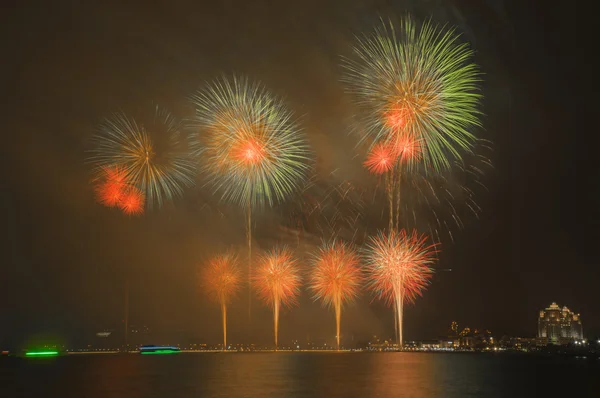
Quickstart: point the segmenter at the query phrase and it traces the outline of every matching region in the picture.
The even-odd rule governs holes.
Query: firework
[[[322,240],[329,241],[336,239],[342,239],[348,241],[354,241],[362,233],[361,222],[365,208],[365,203],[369,194],[360,187],[347,181],[339,182],[331,175],[326,179],[316,178],[310,184],[306,186],[302,193],[282,207],[282,214],[290,217],[286,223],[288,227],[293,228],[293,233],[299,241],[300,235],[313,240],[315,244]]]
[[[95,174],[106,181],[96,189],[101,203],[111,207],[118,206],[125,214],[132,215],[142,214],[146,206],[151,207],[154,203],[160,207],[165,199],[169,199],[182,194],[184,186],[192,185],[196,167],[187,152],[187,148],[181,146],[182,125],[166,110],[156,107],[151,118],[145,124],[139,124],[133,119],[122,113],[116,113],[102,122],[92,140],[93,144],[92,155],[88,160],[95,165]],[[127,346],[128,326],[128,303],[129,291],[127,287],[126,292],[125,343]]]
[[[231,82],[227,80],[217,82],[192,98],[197,108],[197,119],[204,136],[200,137],[204,170],[217,190],[221,192],[224,200],[236,203],[243,207],[261,207],[283,201],[296,190],[304,179],[308,168],[308,147],[305,139],[282,100],[268,93],[262,85],[249,83],[246,79],[235,79]]]
[[[292,113],[288,110],[282,100],[270,94],[261,84],[248,82],[248,80],[234,78],[233,82],[223,79],[212,84],[191,98],[197,109],[197,121],[201,132],[198,147],[203,148],[199,152],[202,158],[204,174],[208,177],[216,192],[220,192],[223,200],[239,204],[246,212],[246,227],[248,246],[248,274],[250,278],[252,243],[252,209],[270,206],[283,201],[299,188],[306,175],[308,168],[308,144],[294,121]],[[251,301],[249,296],[249,317],[251,314]]]
[[[393,144],[395,154],[398,156],[398,162],[400,163],[411,164],[420,159],[421,157],[421,145],[420,140],[409,134],[402,134],[404,135],[399,135]]]
[[[223,350],[226,350],[227,344],[227,306],[238,291],[240,287],[241,278],[237,256],[231,252],[226,254],[215,256],[208,263],[202,274],[202,280],[203,288],[210,298],[217,302],[221,306],[223,329]]]
[[[415,228],[421,230],[428,230],[431,237],[437,242],[447,238],[454,242],[454,230],[464,228],[464,218],[478,217],[481,209],[475,198],[487,189],[484,184],[484,175],[493,168],[490,158],[492,150],[488,141],[478,140],[474,149],[474,153],[454,162],[451,169],[440,173],[432,173],[426,174],[418,170],[411,172],[406,172],[402,181],[403,199],[401,209],[403,216],[403,223],[406,228]]]
[[[409,18],[404,18],[396,28],[392,23],[384,23],[371,34],[359,38],[354,50],[356,58],[344,60],[345,73],[344,80],[364,118],[365,132],[362,139],[369,142],[394,144],[409,137],[419,142],[424,163],[429,169],[440,170],[451,167],[450,157],[461,158],[461,152],[470,152],[475,138],[470,130],[480,125],[478,106],[482,95],[478,91],[479,72],[477,66],[470,62],[472,51],[467,44],[461,44],[458,37],[453,30],[445,30],[427,22],[419,26]]]
[[[405,303],[412,303],[428,285],[433,273],[431,266],[435,262],[436,245],[427,245],[427,235],[419,235],[415,230],[410,235],[404,229],[399,232],[393,230],[385,234],[381,233],[370,240],[366,252],[366,266],[368,286],[377,296],[388,304],[393,304],[397,315],[397,340],[401,349],[403,341],[402,334],[403,307]]]
[[[144,212],[144,204],[145,198],[143,193],[136,187],[130,183],[125,172],[118,167],[103,167],[100,174],[96,180],[96,184],[95,189],[98,201],[102,204],[109,207],[119,207],[126,215],[138,215]]]
[[[397,157],[396,152],[391,145],[383,143],[379,143],[372,148],[364,164],[367,169],[374,174],[382,174],[392,170],[396,162]]]
[[[101,175],[97,179],[95,189],[98,202],[108,207],[117,207],[123,198],[124,191],[129,184],[126,177],[126,173],[118,167],[103,167],[101,170]]]
[[[118,204],[119,208],[127,215],[138,215],[144,213],[144,206],[145,200],[144,193],[135,186],[129,186],[123,190],[122,197]]]
[[[289,249],[285,248],[281,249],[276,248],[260,257],[258,267],[253,277],[254,285],[258,298],[273,309],[274,321],[274,338],[276,350],[278,346],[278,331],[279,313],[281,306],[291,306],[295,304],[300,290],[301,280],[297,262]]]
[[[107,167],[118,167],[130,183],[138,188],[146,199],[147,206],[156,204],[160,207],[164,200],[179,196],[183,193],[183,187],[192,185],[194,181],[195,167],[194,163],[182,145],[181,138],[183,126],[169,113],[163,109],[157,107],[153,115],[147,123],[139,124],[133,119],[122,113],[117,113],[106,119],[99,127],[93,138],[94,147],[90,161],[101,171]]]
[[[352,249],[343,243],[334,241],[332,244],[324,245],[314,259],[314,267],[311,273],[310,286],[315,300],[321,300],[325,306],[333,307],[335,312],[336,324],[336,335],[337,349],[340,350],[340,329],[341,311],[343,304],[352,300],[357,296],[362,280],[361,273],[359,267],[359,257]]]

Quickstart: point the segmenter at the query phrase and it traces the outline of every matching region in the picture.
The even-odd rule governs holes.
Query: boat
[[[147,355],[154,354],[154,355],[161,354],[173,354],[181,352],[180,348],[173,346],[164,346],[148,345],[144,345],[139,348],[139,352],[143,355]]]
[[[27,350],[24,352],[24,356],[29,358],[50,357],[55,357],[63,354],[64,353],[60,351],[55,349],[41,349],[39,350]]]

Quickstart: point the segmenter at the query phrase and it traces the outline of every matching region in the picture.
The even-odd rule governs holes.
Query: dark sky
[[[452,268],[453,272],[439,272],[423,298],[405,312],[406,339],[436,337],[453,319],[463,326],[488,328],[497,334],[535,335],[537,311],[555,301],[581,313],[586,335],[600,335],[598,268],[591,248],[596,238],[589,233],[598,217],[593,198],[594,171],[576,119],[577,98],[573,87],[576,54],[563,55],[570,28],[557,28],[557,18],[547,10],[497,1],[288,1],[157,1],[138,6],[109,2],[55,2],[37,6],[17,1],[3,17],[3,48],[2,131],[6,152],[2,156],[3,247],[0,268],[0,342],[14,342],[31,333],[50,332],[71,338],[120,323],[124,273],[132,272],[132,323],[145,323],[175,340],[180,333],[206,341],[219,340],[219,311],[199,293],[195,275],[203,258],[216,250],[244,243],[244,225],[239,212],[217,203],[208,190],[198,187],[189,190],[184,198],[140,219],[130,219],[95,203],[85,160],[91,133],[104,116],[116,110],[131,112],[161,102],[183,118],[192,112],[186,100],[201,84],[222,74],[239,73],[262,81],[273,91],[284,96],[301,118],[323,175],[339,168],[335,179],[360,183],[364,178],[347,122],[353,110],[339,83],[339,55],[348,54],[353,34],[370,29],[380,16],[395,18],[409,12],[419,18],[455,25],[476,51],[475,60],[484,71],[484,130],[478,133],[494,142],[493,170],[488,171],[484,182],[488,188],[477,199],[483,211],[479,219],[467,218],[464,230],[454,231],[455,243],[444,241],[439,268]],[[281,319],[281,341],[333,335],[333,315],[310,301],[304,291],[301,306],[286,312]],[[366,296],[346,312],[342,328],[356,335],[391,334],[391,313]],[[278,231],[277,218],[265,213],[257,217],[256,246],[268,247]],[[240,299],[230,318],[231,341],[243,338],[245,302]],[[270,340],[271,326],[268,310],[260,309],[255,318],[266,340]]]

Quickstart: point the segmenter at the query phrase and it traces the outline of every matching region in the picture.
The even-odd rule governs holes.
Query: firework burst
[[[124,214],[131,215],[138,215],[144,213],[144,204],[145,198],[143,192],[130,183],[125,172],[118,167],[102,167],[100,173],[95,182],[95,188],[97,199],[100,203],[108,207],[117,207],[122,210]]]
[[[129,215],[138,215],[143,213],[144,211],[145,198],[143,192],[134,186],[128,186],[123,192],[123,196],[117,206],[122,210],[124,214]]]
[[[95,191],[98,202],[108,207],[117,207],[123,198],[124,192],[128,185],[126,173],[118,167],[103,167],[100,174],[96,180]]]
[[[227,344],[227,306],[239,290],[241,286],[241,276],[237,256],[232,253],[227,253],[222,255],[218,255],[212,258],[208,263],[202,273],[202,284],[204,289],[208,296],[220,305],[222,314],[223,332],[223,350],[226,350]]]
[[[419,235],[415,230],[409,235],[404,229],[399,232],[393,230],[385,234],[381,233],[370,240],[366,252],[366,267],[368,286],[379,298],[385,301],[388,305],[393,304],[397,313],[397,327],[399,347],[402,347],[403,340],[402,335],[402,325],[403,305],[414,301],[428,285],[433,273],[431,266],[435,262],[436,245],[427,245],[427,235]]]
[[[282,100],[270,94],[261,84],[248,82],[248,80],[234,78],[233,82],[224,79],[216,82],[191,98],[196,108],[196,117],[201,133],[198,145],[204,172],[216,191],[221,193],[222,199],[240,205],[246,212],[246,229],[248,245],[248,275],[251,276],[252,246],[252,209],[270,206],[283,201],[299,188],[307,173],[309,149],[306,141],[292,115]],[[249,296],[249,318],[251,318],[251,300]],[[251,294],[251,281],[249,280],[249,294]]]
[[[301,278],[297,261],[293,256],[290,250],[286,248],[280,249],[276,248],[260,257],[257,270],[253,278],[254,284],[258,298],[273,309],[274,319],[274,338],[276,350],[278,346],[278,331],[279,313],[281,306],[291,306],[295,304],[300,290],[301,282]]]
[[[224,200],[236,203],[243,207],[261,207],[283,201],[296,190],[304,179],[308,168],[308,146],[304,136],[300,131],[282,100],[270,94],[262,85],[249,83],[246,79],[235,79],[231,82],[227,80],[217,81],[192,98],[197,110],[197,121],[203,134],[200,138],[201,155],[203,160],[203,169],[210,179],[216,190],[221,192]]]
[[[478,106],[482,95],[478,91],[479,74],[477,66],[470,62],[473,52],[466,44],[461,44],[458,37],[453,30],[447,31],[430,23],[425,23],[419,26],[409,18],[404,18],[397,27],[390,23],[384,23],[371,34],[359,38],[354,50],[356,57],[352,59],[345,59],[343,65],[346,71],[344,81],[364,117],[365,133],[362,139],[368,142],[393,144],[407,136],[419,142],[424,163],[429,169],[440,170],[450,167],[450,158],[460,158],[462,152],[470,152],[475,138],[471,131],[475,127],[480,126]]]
[[[377,175],[386,173],[393,168],[397,160],[397,153],[391,145],[383,143],[379,143],[371,149],[364,165],[370,172]]]
[[[335,312],[336,324],[336,335],[337,349],[340,350],[340,328],[341,312],[342,306],[355,298],[358,294],[362,279],[361,273],[359,267],[359,257],[350,247],[343,243],[334,241],[333,243],[324,245],[317,254],[314,259],[314,265],[310,279],[310,285],[315,300],[321,300],[325,306],[333,307]]]
[[[195,170],[195,166],[182,143],[181,138],[183,127],[172,115],[163,109],[157,107],[153,115],[147,123],[139,124],[133,119],[122,113],[117,113],[106,119],[99,127],[93,138],[93,142],[95,146],[89,159],[97,168],[100,172],[107,167],[115,167],[119,169],[131,185],[135,185],[147,199],[146,204],[151,207],[154,203],[161,206],[165,200],[181,195],[185,186],[193,185]]]

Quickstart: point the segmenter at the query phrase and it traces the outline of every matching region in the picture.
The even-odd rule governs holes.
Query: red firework
[[[374,146],[371,150],[364,165],[371,173],[378,174],[382,174],[386,172],[391,170],[394,166],[395,162],[397,158],[396,151],[389,145],[379,143]]]
[[[99,184],[95,187],[96,194],[98,202],[109,207],[116,207],[123,198],[124,191],[128,184],[127,182],[126,173],[118,167],[104,167],[102,170],[101,176],[99,180]]]
[[[118,204],[119,208],[123,211],[124,214],[131,215],[138,215],[143,213],[144,211],[145,196],[141,190],[134,186],[130,185],[125,188],[122,197]]]
[[[132,215],[137,215],[144,212],[145,195],[142,191],[129,182],[127,173],[121,168],[117,166],[103,167],[95,189],[98,202],[109,207],[119,207],[125,214]]]
[[[421,156],[421,149],[420,141],[412,136],[411,134],[404,133],[397,136],[396,141],[394,144],[394,151],[399,157],[401,162],[407,162],[419,160]]]
[[[376,238],[372,238],[367,253],[367,273],[368,285],[378,296],[389,304],[400,298],[404,302],[414,302],[415,298],[421,295],[423,290],[427,287],[434,271],[430,266],[435,262],[436,244],[427,245],[428,238],[425,234],[419,235],[415,230],[409,235],[404,229],[399,232],[393,230],[389,233],[381,233]]]
[[[260,257],[257,271],[253,277],[254,285],[259,299],[268,305],[273,308],[274,320],[274,326],[275,346],[277,349],[278,343],[278,332],[279,310],[282,305],[290,306],[296,304],[300,289],[301,283],[301,278],[297,263],[289,249],[285,248],[281,249],[274,249],[270,252],[265,254]]]
[[[394,105],[391,109],[384,113],[384,125],[392,130],[399,131],[404,129],[411,123],[413,116],[413,112],[409,106]]]

